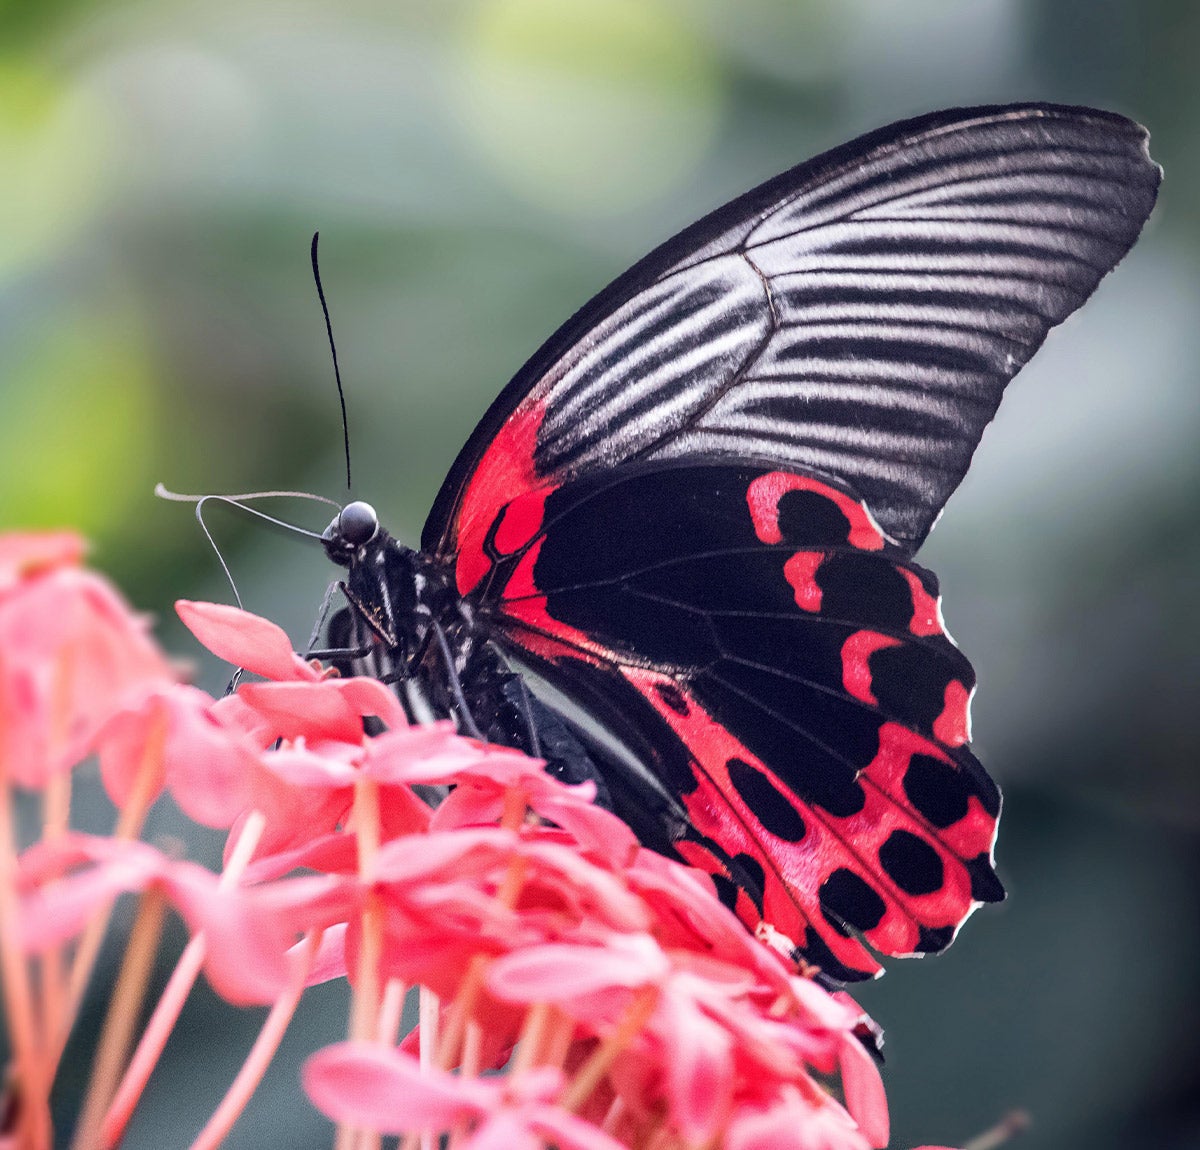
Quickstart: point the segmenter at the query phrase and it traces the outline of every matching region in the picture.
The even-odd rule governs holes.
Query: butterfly
[[[347,667],[391,681],[415,718],[453,718],[465,733],[528,750],[568,782],[588,780],[647,846],[703,869],[747,926],[781,940],[794,959],[841,983],[876,975],[880,958],[942,951],[974,908],[1005,896],[992,863],[1001,793],[969,748],[973,669],[945,630],[936,578],[913,559],[961,479],[1011,377],[1131,248],[1154,204],[1160,177],[1143,128],[1117,115],[1081,108],[1031,104],[948,110],[888,126],[799,165],[725,205],[660,246],[584,305],[531,357],[490,407],[449,470],[414,551],[389,536],[368,503],[348,503],[322,536],[328,556],[349,570],[341,585],[348,604],[329,624],[330,651]]]

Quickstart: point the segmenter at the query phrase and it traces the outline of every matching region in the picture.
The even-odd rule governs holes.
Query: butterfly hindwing
[[[763,919],[836,977],[860,977],[878,968],[856,933],[882,954],[920,953],[943,948],[976,903],[1001,895],[990,864],[999,793],[966,748],[973,671],[943,629],[935,580],[886,537],[857,498],[828,478],[757,463],[716,461],[628,466],[559,488],[528,493],[507,504],[490,536],[489,624],[504,643],[534,657],[569,695],[581,662],[608,679],[608,694],[627,699],[608,716],[618,735],[655,749],[645,758],[679,806],[672,846],[684,858],[713,872],[752,927]]]
[[[1153,205],[1161,173],[1148,157],[1146,131],[1118,115],[1049,104],[945,111],[882,129],[790,170],[711,214],[653,252],[586,305],[532,357],[493,404],[448,474],[422,535],[425,552],[460,561],[459,591],[472,589],[479,547],[502,501],[548,482],[559,483],[638,459],[764,457],[786,468],[812,468],[850,482],[894,540],[915,551],[960,480],[1007,383],[1056,325],[1079,306],[1132,245]]]

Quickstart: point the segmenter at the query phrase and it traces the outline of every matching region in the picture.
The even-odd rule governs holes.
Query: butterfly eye
[[[340,534],[347,544],[354,547],[364,545],[372,539],[378,530],[379,524],[377,513],[370,504],[358,500],[347,505],[341,512],[338,518],[338,526]]]

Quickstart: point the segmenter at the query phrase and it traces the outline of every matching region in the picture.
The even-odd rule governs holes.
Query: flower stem
[[[404,1004],[407,992],[406,984],[400,979],[392,978],[386,983],[382,1004],[379,1015],[379,1022],[376,1034],[376,1040],[385,1046],[393,1046],[398,1042]]]
[[[276,1000],[249,1054],[223,1099],[191,1146],[191,1150],[215,1150],[229,1133],[259,1084],[276,1052],[299,1003],[320,942],[322,931],[309,931],[293,976],[292,983],[280,998]]]
[[[156,711],[147,735],[132,791],[118,818],[113,837],[120,841],[131,841],[139,836],[147,812],[158,790],[162,772],[167,731],[167,716],[161,711]],[[112,905],[110,901],[89,923],[74,954],[69,978],[66,1010],[61,1025],[55,1033],[51,1067],[56,1069],[78,1013],[111,917]]]
[[[142,897],[105,1018],[100,1041],[93,1062],[88,1090],[72,1143],[74,1150],[91,1150],[99,1144],[102,1119],[112,1099],[129,1054],[134,1025],[139,1016],[144,995],[154,964],[165,914],[166,903],[160,891],[151,888]]]
[[[545,1040],[551,1016],[551,1005],[544,1002],[537,1002],[532,1005],[526,1015],[518,1041],[515,1054],[509,1072],[510,1077],[517,1077],[527,1072],[538,1064],[538,1057]]]
[[[119,1142],[202,967],[207,947],[206,935],[201,931],[194,936],[185,948],[144,1031],[101,1127],[101,1147],[112,1148]],[[255,810],[245,820],[219,882],[220,888],[227,889],[237,883],[253,855],[266,823],[264,816]]]
[[[362,912],[360,944],[349,1031],[351,1039],[370,1041],[377,1031],[380,1002],[380,964],[383,948],[383,905],[377,893],[372,888],[374,863],[380,844],[380,811],[378,782],[361,777],[355,784],[354,817],[358,851],[358,872],[360,881],[368,888]]]
[[[49,1074],[42,1057],[34,1013],[33,998],[28,966],[19,946],[16,883],[17,858],[12,798],[5,756],[0,752],[0,970],[2,974],[5,1012],[20,1093],[17,1099],[17,1145],[28,1150],[49,1150],[52,1138],[48,1104]],[[0,690],[0,732],[4,729],[4,713],[7,709],[7,701]],[[0,1135],[10,1134],[10,1130],[2,1130]],[[0,683],[7,681],[0,675]]]
[[[654,986],[646,986],[638,993],[617,1028],[604,1039],[580,1069],[560,1100],[560,1105],[567,1110],[576,1111],[580,1108],[603,1078],[614,1061],[638,1033],[654,1012],[658,1001],[658,989]]]
[[[993,1150],[1026,1130],[1032,1122],[1030,1116],[1026,1111],[1014,1110],[1003,1117],[996,1125],[972,1139],[964,1145],[963,1150]]]

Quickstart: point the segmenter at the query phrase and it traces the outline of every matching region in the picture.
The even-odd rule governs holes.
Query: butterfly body
[[[347,567],[348,611],[330,642],[368,655],[358,667],[397,683],[415,711],[456,719],[465,731],[541,754],[568,781],[590,778],[647,845],[704,868],[750,928],[765,924],[792,941],[795,954],[842,981],[877,973],[875,957],[941,951],[974,907],[1004,896],[991,864],[1000,794],[969,749],[973,669],[945,631],[936,579],[912,559],[964,472],[1010,378],[1131,246],[1153,204],[1159,177],[1141,128],[1119,117],[1084,109],[1023,105],[945,112],[885,128],[782,175],[685,230],[602,291],[536,353],[493,404],[453,466],[426,523],[420,552],[404,548],[348,507],[325,534],[330,556]],[[543,701],[530,692],[522,667],[557,692]]]

